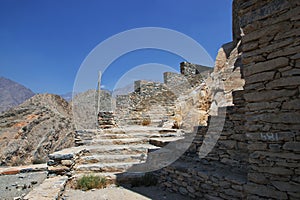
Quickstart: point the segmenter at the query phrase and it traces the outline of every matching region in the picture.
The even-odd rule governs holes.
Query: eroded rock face
[[[206,81],[207,84],[210,89],[212,97],[212,105],[209,112],[211,116],[217,115],[218,107],[231,106],[233,105],[233,101],[232,94],[233,91],[243,90],[243,87],[245,83],[244,79],[241,76],[241,67],[239,63],[240,55],[239,49],[240,45],[239,41],[235,47],[233,42],[225,44],[221,47],[219,51],[216,59],[214,71]]]
[[[47,156],[50,153],[65,148],[69,147],[74,145],[74,128],[72,120],[71,107],[66,101],[59,96],[50,94],[39,94],[26,101],[22,104],[0,115],[0,165],[17,165],[46,162]]]

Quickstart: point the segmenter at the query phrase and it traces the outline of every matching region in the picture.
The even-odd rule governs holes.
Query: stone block
[[[204,195],[205,199],[210,200],[222,200],[222,198],[216,196],[208,195],[210,194],[206,194]]]
[[[222,146],[223,146],[227,149],[234,149],[236,146],[236,141],[232,140],[226,140],[222,141],[220,140],[217,142]]]
[[[297,87],[299,85],[300,81],[300,76],[293,76],[289,77],[283,77],[279,79],[274,80],[266,84],[266,89],[275,89],[282,88],[290,86],[294,86]]]
[[[68,167],[73,165],[75,163],[71,160],[62,160],[61,163],[63,166],[68,166]]]
[[[280,175],[285,176],[291,175],[293,174],[293,170],[283,167],[266,167],[262,166],[256,167],[253,166],[252,168],[253,168],[259,172],[264,173],[276,175]]]
[[[283,102],[282,107],[282,109],[291,110],[300,110],[300,99],[298,98],[299,99],[294,99],[287,101]]]
[[[246,107],[251,111],[263,110],[268,109],[268,110],[270,109],[274,109],[280,107],[281,103],[279,102],[269,102],[265,101],[267,102],[250,103],[247,103]]]
[[[281,191],[294,192],[299,192],[300,186],[300,184],[288,182],[274,181],[270,182],[279,190]]]
[[[283,89],[279,90],[269,90],[250,92],[245,94],[244,97],[247,102],[261,102],[259,101],[265,102],[273,100],[278,98],[285,97],[294,96],[297,92],[297,90],[288,90]]]
[[[267,144],[266,143],[258,142],[256,143],[250,144],[249,143],[247,147],[249,151],[250,150],[253,151],[260,150],[266,150],[267,148]]]
[[[284,192],[278,191],[269,187],[265,186],[266,185],[261,185],[250,183],[249,183],[245,185],[244,188],[246,192],[251,194],[255,194],[259,196],[272,198],[277,199],[288,199],[288,197],[286,193]]]
[[[289,8],[290,4],[289,5],[288,1],[282,0],[273,0],[265,5],[260,7],[255,10],[254,10],[251,12],[243,14],[240,24],[241,27],[245,27],[246,25],[259,20],[264,19],[281,11],[285,9]]]
[[[300,142],[287,142],[283,145],[283,149],[286,150],[288,150],[296,152],[300,152]]]
[[[179,191],[182,195],[184,195],[188,194],[188,192],[186,188],[182,187],[181,188],[180,186]]]
[[[279,50],[271,53],[268,55],[267,59],[271,59],[279,57],[292,55],[299,52],[300,50],[300,46],[295,46],[293,47],[287,47],[284,49]]]
[[[225,194],[226,194],[230,196],[242,198],[244,197],[243,193],[240,191],[235,190],[231,189],[226,189],[224,190]]]
[[[72,154],[57,154],[53,153],[55,154],[50,154],[49,157],[51,160],[69,160],[73,159],[74,155]]]
[[[248,123],[251,122],[256,123],[254,122],[263,123],[267,122],[271,123],[275,123],[292,124],[297,124],[300,122],[293,120],[300,117],[300,113],[286,112],[284,113],[265,113],[261,114],[253,115],[248,116]],[[263,136],[262,138],[263,140],[267,140],[268,139],[263,139]],[[270,134],[272,134],[271,132]]]
[[[292,69],[290,70],[289,70],[282,72],[282,76],[284,77],[291,76],[299,76],[300,74],[300,69]]]
[[[289,63],[289,59],[285,57],[281,57],[277,58],[274,59],[270,60],[269,60],[265,62],[260,62],[254,65],[246,67],[243,70],[244,76],[246,77],[245,79],[247,82],[247,78],[251,75],[267,71],[275,70],[276,69],[287,66]]]
[[[272,72],[265,72],[257,74],[254,74],[250,76],[246,79],[246,84],[248,84],[267,81],[273,80],[275,75],[275,71],[270,71]]]

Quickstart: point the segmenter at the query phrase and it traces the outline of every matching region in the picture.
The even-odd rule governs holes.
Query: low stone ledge
[[[47,164],[37,164],[35,165],[20,166],[14,167],[8,167],[0,168],[0,175],[10,175],[22,173],[34,172],[43,171],[47,171],[48,169]]]

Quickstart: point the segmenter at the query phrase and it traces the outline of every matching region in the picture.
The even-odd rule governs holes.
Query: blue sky
[[[60,94],[72,91],[73,85],[78,69],[86,57],[99,43],[116,34],[130,29],[144,27],[161,27],[175,30],[185,34],[195,40],[204,47],[214,60],[221,45],[232,40],[231,27],[231,0],[120,0],[0,0],[0,75],[18,82],[38,93],[53,93]],[[103,78],[103,84],[110,89],[126,71],[136,66],[148,63],[159,63],[170,66],[178,70],[179,64],[183,59],[175,55],[165,52],[154,50],[146,50],[127,54],[121,57],[112,64]]]

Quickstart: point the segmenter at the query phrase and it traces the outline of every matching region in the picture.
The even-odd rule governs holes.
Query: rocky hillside
[[[59,96],[50,94],[39,94],[29,99],[20,105],[4,113],[0,114],[0,165],[19,165],[24,164],[45,162],[48,154],[58,150],[72,146],[74,143],[74,128],[72,120],[71,108],[68,102]]]
[[[13,81],[3,77],[0,77],[0,113],[18,105],[22,103],[26,100],[35,95],[34,94],[30,89],[29,89]]]

